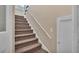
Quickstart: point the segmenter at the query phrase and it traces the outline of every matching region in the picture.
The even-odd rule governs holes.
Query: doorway
[[[57,21],[57,52],[60,53],[71,53],[72,51],[72,36],[73,38],[72,33],[73,33],[72,28],[72,16],[62,16],[64,17],[59,17]]]

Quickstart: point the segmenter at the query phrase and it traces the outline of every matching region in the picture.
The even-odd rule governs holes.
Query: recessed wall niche
[[[5,31],[6,31],[6,6],[4,5],[0,5],[0,32]]]

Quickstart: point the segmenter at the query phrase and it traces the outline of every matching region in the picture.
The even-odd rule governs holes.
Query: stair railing
[[[24,11],[25,9],[24,13],[25,11],[24,15],[26,15],[27,10],[28,12],[29,5],[24,5]]]

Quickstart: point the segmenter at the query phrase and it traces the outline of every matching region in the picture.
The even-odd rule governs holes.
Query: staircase
[[[24,16],[15,15],[15,52],[18,53],[47,53],[47,51],[45,51],[45,50],[41,48],[41,45],[38,41],[38,37],[37,39],[34,32],[33,34],[33,30],[32,30],[30,25],[29,27],[29,24],[27,20],[26,21],[26,17],[25,19]]]

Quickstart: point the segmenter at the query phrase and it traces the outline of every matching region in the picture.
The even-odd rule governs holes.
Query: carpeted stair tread
[[[34,35],[34,33],[31,33],[27,34],[21,34],[15,35],[15,37],[19,37],[24,36]]]
[[[24,43],[31,42],[35,40],[37,40],[37,38],[32,38],[30,39],[23,40],[17,41],[16,40],[15,45],[21,44]]]
[[[17,49],[16,52],[18,53],[27,52],[31,50],[40,46],[42,45],[38,43],[35,43],[35,44],[28,46],[21,48]]]
[[[41,48],[42,49],[39,49],[33,53],[48,53],[48,52]]]
[[[24,26],[20,25],[16,25],[16,27],[31,27],[28,25],[22,25]]]
[[[20,31],[28,31],[33,29],[19,29],[14,31],[17,31],[15,32]]]

